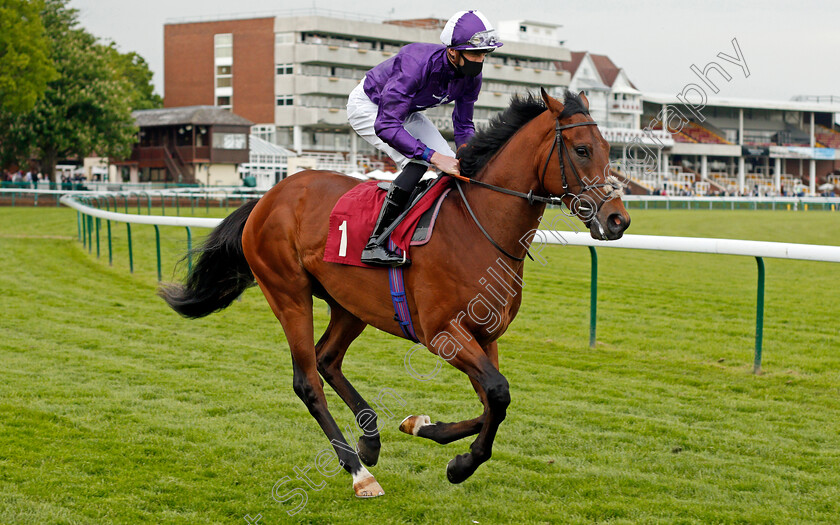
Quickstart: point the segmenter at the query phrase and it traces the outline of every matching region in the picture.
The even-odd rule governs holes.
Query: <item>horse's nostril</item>
[[[618,232],[624,230],[624,221],[620,213],[615,213],[608,216],[607,222],[609,229],[613,232]]]

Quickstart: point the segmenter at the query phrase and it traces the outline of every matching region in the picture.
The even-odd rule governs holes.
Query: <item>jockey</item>
[[[385,200],[372,235],[362,254],[361,261],[373,265],[398,266],[406,263],[405,259],[390,252],[384,244],[376,244],[375,239],[386,230],[403,211],[414,188],[430,166],[449,174],[459,174],[459,162],[451,148],[431,121],[421,111],[453,102],[455,106],[452,115],[456,147],[464,145],[474,135],[473,111],[482,83],[481,71],[486,54],[502,46],[491,23],[478,11],[460,11],[449,19],[440,36],[443,45],[416,43],[406,45],[394,56],[370,70],[358,86],[351,92],[347,107],[349,123],[362,138],[391,157],[402,171],[393,182]]]

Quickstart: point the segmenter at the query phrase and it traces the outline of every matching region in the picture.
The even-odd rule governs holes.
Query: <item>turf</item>
[[[496,440],[493,458],[464,483],[453,487],[445,480],[445,463],[468,448],[469,440],[443,446],[399,433],[397,423],[407,414],[427,413],[435,420],[459,420],[477,415],[481,409],[464,375],[445,367],[432,381],[416,382],[403,367],[409,343],[369,328],[350,350],[344,371],[366,399],[392,388],[405,405],[387,397],[389,413],[381,411],[383,449],[379,465],[372,469],[387,495],[369,502],[355,499],[346,473],[325,477],[316,472],[315,456],[330,445],[291,388],[290,358],[282,331],[256,288],[226,310],[199,321],[183,321],[157,298],[153,227],[133,227],[135,273],[129,274],[125,225],[113,224],[114,265],[109,265],[104,223],[101,230],[99,259],[80,244],[75,211],[61,208],[0,208],[0,523],[241,523],[260,514],[262,523],[836,523],[840,510],[840,393],[837,304],[837,264],[768,260],[763,375],[752,375],[756,274],[753,258],[610,249],[599,250],[598,346],[588,348],[589,258],[586,248],[556,247],[545,250],[546,265],[528,263],[523,309],[500,343],[501,366],[511,385],[512,404]],[[838,245],[840,214],[817,212],[634,210],[630,233],[722,237]],[[187,242],[184,228],[161,228],[164,275],[167,280]],[[329,389],[331,410],[342,428],[353,425],[352,414]],[[291,517],[300,497],[278,503],[271,490],[286,477],[291,479],[275,491],[276,498],[297,487],[307,503]],[[323,303],[316,307],[316,332],[327,324]],[[432,358],[418,353],[413,365],[432,369]],[[297,478],[296,470],[307,470],[316,491]]]

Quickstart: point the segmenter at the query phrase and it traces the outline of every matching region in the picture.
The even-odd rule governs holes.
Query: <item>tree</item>
[[[130,107],[134,110],[159,108],[163,106],[163,100],[158,94],[154,93],[154,87],[152,83],[153,75],[144,58],[135,52],[120,53],[113,42],[107,47],[113,64],[117,71],[118,75],[129,83],[131,91]]]
[[[37,102],[31,112],[18,116],[7,114],[0,116],[0,131],[6,134],[0,139],[6,154],[34,155],[41,159],[42,170],[54,181],[57,159],[74,156],[83,157],[95,152],[101,156],[126,157],[136,139],[137,128],[131,115],[131,103],[136,97],[131,83],[121,77],[123,69],[114,61],[110,48],[99,43],[95,37],[78,27],[77,10],[66,7],[69,0],[45,0],[41,16],[51,47],[51,58],[59,76],[48,84],[43,98]]]
[[[0,0],[0,110],[15,113],[22,113],[31,110],[39,98],[43,96],[48,82],[55,79],[57,75],[49,56],[49,43],[39,14],[43,4],[38,0]]]

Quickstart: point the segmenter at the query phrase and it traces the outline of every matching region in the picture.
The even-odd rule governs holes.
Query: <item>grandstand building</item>
[[[350,129],[346,116],[347,97],[369,69],[396,53],[403,45],[413,42],[437,42],[445,20],[378,21],[354,19],[351,15],[270,16],[238,19],[169,21],[164,28],[165,106],[213,105],[226,108],[256,123],[252,133],[269,142],[285,146],[298,154],[319,157],[319,166],[348,171],[388,167],[390,159],[384,158]],[[508,105],[511,94],[541,87],[558,92],[569,85],[571,74],[561,66],[570,59],[570,53],[555,38],[536,41],[506,41],[505,46],[487,57],[483,74],[483,89],[475,107],[475,122],[479,126]],[[446,137],[452,138],[451,105],[424,111]]]
[[[816,195],[834,186],[840,190],[840,127],[835,114],[840,113],[840,98],[803,99],[786,102],[708,97],[702,108],[688,107],[675,95],[648,94],[635,86],[627,73],[605,55],[568,51],[560,37],[560,25],[526,20],[508,20],[496,24],[506,45],[486,58],[483,88],[474,112],[477,127],[509,105],[510,95],[544,87],[558,98],[566,88],[587,93],[591,113],[611,148],[612,167],[630,180],[632,193]],[[309,11],[304,15],[293,14],[168,21],[164,29],[165,107],[211,105],[228,109],[255,123],[251,133],[263,141],[288,148],[289,152],[273,156],[291,160],[275,166],[261,163],[261,179],[304,165],[347,172],[393,169],[393,164],[354,133],[347,124],[345,107],[348,95],[368,71],[410,42],[437,42],[444,20],[428,19],[380,21],[336,12]],[[445,135],[452,139],[451,107],[442,106],[424,112]],[[310,158],[292,162],[290,155]]]
[[[637,156],[634,147],[649,151],[658,148],[670,148],[674,146],[674,140],[670,134],[661,129],[643,131],[641,126],[642,104],[642,94],[630,80],[625,70],[615,65],[609,57],[585,52],[572,52],[570,61],[561,66],[571,74],[569,89],[574,92],[584,91],[590,104],[589,110],[592,117],[598,124],[601,133],[611,146],[610,154],[612,165],[626,176],[636,174],[629,179],[637,184],[631,184],[632,191],[650,192],[654,189],[641,175],[645,172],[637,173],[624,173],[621,169],[629,164],[627,158]],[[658,163],[652,167],[658,168]]]
[[[659,168],[653,171],[628,163],[626,172],[648,188],[683,193],[701,188],[700,193],[725,194],[793,195],[804,194],[812,195],[833,191],[830,186],[840,187],[840,130],[836,116],[840,109],[840,98],[786,101],[752,100],[709,97],[703,107],[687,106],[677,96],[644,94],[641,126],[649,130],[666,132],[674,139],[672,144],[662,146],[658,152]]]

